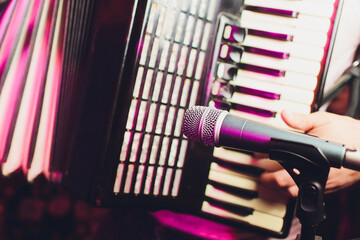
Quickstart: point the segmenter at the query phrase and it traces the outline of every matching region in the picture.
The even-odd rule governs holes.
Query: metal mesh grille
[[[196,141],[201,141],[199,129],[199,126],[201,122],[201,120],[207,108],[199,106],[195,106],[186,110],[182,127],[183,133],[190,139]]]
[[[205,144],[209,145],[214,146],[215,142],[214,141],[214,131],[218,118],[222,111],[214,108],[208,108],[208,110],[204,119],[201,133],[202,141]]]

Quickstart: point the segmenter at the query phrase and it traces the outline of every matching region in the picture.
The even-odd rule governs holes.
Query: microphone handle
[[[224,146],[247,151],[264,153],[269,154],[275,149],[281,149],[281,142],[288,143],[295,147],[292,149],[288,149],[285,151],[292,151],[292,153],[306,158],[318,164],[339,168],[343,165],[345,157],[346,149],[344,145],[327,141],[311,135],[284,130],[239,117],[229,114],[228,113],[220,123],[222,125],[214,130],[219,131],[219,137],[218,142],[215,142],[215,146]],[[306,150],[307,148],[312,151],[315,149],[319,152],[317,155],[324,159],[309,159],[313,157]],[[357,165],[354,162],[360,165],[360,158],[359,156],[358,160],[350,158],[346,163],[347,166]],[[349,154],[352,156],[356,154]],[[360,154],[358,153],[356,157]]]

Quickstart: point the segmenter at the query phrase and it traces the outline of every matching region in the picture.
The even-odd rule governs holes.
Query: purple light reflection
[[[275,51],[264,49],[253,47],[243,46],[246,52],[248,52],[252,53],[266,56],[271,57],[283,59],[288,59],[290,55],[290,54],[285,52]]]
[[[270,32],[259,30],[252,29],[248,29],[248,34],[263,37],[268,38],[285,41],[292,41],[294,37],[294,36],[286,34]]]
[[[299,14],[299,12],[295,11],[279,9],[263,7],[255,6],[246,6],[245,9],[248,10],[256,12],[270,14],[280,16],[288,17],[297,18]]]
[[[257,108],[245,105],[232,103],[231,108],[236,110],[239,111],[245,112],[251,114],[257,115],[257,116],[269,118],[271,117],[275,117],[276,113],[277,112],[269,110]]]
[[[243,64],[244,63],[236,65],[241,69],[247,70],[251,71],[268,75],[279,77],[284,77],[285,75],[285,71],[283,70],[281,70],[269,68],[253,65],[247,64]]]
[[[251,95],[253,95],[269,99],[279,100],[280,98],[280,94],[275,93],[261,90],[257,89],[250,88],[239,86],[235,86],[235,91]]]

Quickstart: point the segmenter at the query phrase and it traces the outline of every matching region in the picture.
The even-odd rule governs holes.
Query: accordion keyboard
[[[219,31],[222,35],[215,49],[215,70],[209,105],[228,110],[233,114],[282,128],[289,128],[281,119],[280,113],[284,109],[290,109],[295,112],[310,113],[319,88],[322,74],[324,70],[337,8],[339,3],[335,1],[301,1],[273,0],[269,1],[245,0],[240,19],[235,21],[228,19],[220,20]],[[246,174],[239,174],[234,168],[226,169],[212,162],[209,174],[210,182],[207,186],[205,194],[207,198],[202,207],[203,211],[216,216],[243,221],[256,226],[273,231],[279,231],[283,228],[288,204],[286,198],[282,200],[272,200],[270,196],[278,194],[269,190],[267,195],[261,195],[258,190],[261,186],[256,179]],[[215,148],[213,154],[218,163],[231,163],[239,165],[258,165],[262,168],[264,160],[257,160],[249,155],[224,148]],[[233,194],[240,189],[244,189],[256,192],[256,197],[249,199],[238,194]],[[236,211],[240,206],[252,209],[247,215]]]

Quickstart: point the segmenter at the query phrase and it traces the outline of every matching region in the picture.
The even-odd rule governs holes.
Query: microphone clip
[[[315,147],[311,145],[303,144],[276,139],[270,139],[273,147],[269,153],[269,158],[278,161],[291,176],[299,188],[299,192],[296,201],[296,215],[299,219],[302,225],[301,232],[297,239],[303,240],[316,239],[320,239],[322,238],[316,235],[316,229],[319,223],[325,219],[324,191],[330,168],[325,156]]]

